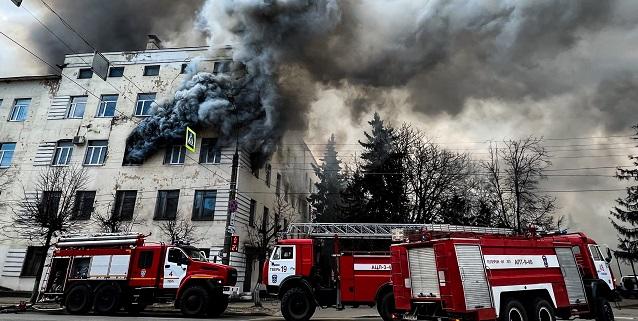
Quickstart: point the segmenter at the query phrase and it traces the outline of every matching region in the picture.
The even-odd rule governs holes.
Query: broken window
[[[69,165],[73,150],[73,144],[71,140],[59,140],[56,146],[55,153],[52,162],[52,166],[65,166]]]
[[[249,217],[249,226],[254,227],[255,227],[255,223],[256,205],[256,201],[253,199],[250,200]]]
[[[200,158],[199,162],[203,164],[217,164],[221,162],[221,149],[217,145],[217,138],[202,138],[202,144],[200,152]]]
[[[231,62],[230,60],[227,60],[223,61],[218,61],[214,63],[213,72],[215,74],[222,73],[226,73],[231,71]]]
[[[136,107],[134,115],[139,117],[150,116],[152,108],[154,105],[156,97],[156,93],[140,93],[137,97]]]
[[[88,96],[74,96],[76,97],[71,97],[70,103],[67,112],[67,118],[76,119],[82,119],[84,115],[85,110]]]
[[[156,220],[171,220],[176,218],[179,198],[179,190],[158,190],[158,195],[154,218]]]
[[[94,208],[94,204],[96,193],[95,191],[77,191],[76,196],[75,202],[71,218],[73,220],[88,220],[93,212]]]
[[[159,74],[160,66],[158,65],[148,65],[150,66],[145,66],[144,69],[143,75],[146,76],[158,76]]]
[[[175,165],[180,165],[184,164],[185,156],[185,150],[186,152],[185,146],[181,145],[173,145],[166,149],[166,152],[164,160],[164,164]]]
[[[280,195],[281,185],[282,181],[282,177],[280,173],[278,173],[276,179],[276,189],[275,193],[277,197]]]
[[[84,165],[104,165],[108,147],[108,141],[104,140],[96,140],[92,141],[89,141],[84,161]]]
[[[112,211],[112,216],[120,220],[132,220],[136,201],[137,190],[117,190],[116,193],[115,202]]]
[[[115,114],[118,96],[117,94],[113,95],[102,95],[100,101],[98,109],[97,116],[95,117],[113,117]]]
[[[195,193],[192,219],[197,220],[213,220],[214,216],[216,202],[216,198],[217,190],[196,190]]]
[[[91,68],[80,68],[78,74],[78,79],[88,79],[92,78],[93,72]]]
[[[267,163],[265,167],[265,179],[267,187],[270,187],[271,185],[271,175],[272,167],[270,163]]]
[[[184,63],[185,64],[181,64],[180,74],[185,74],[187,72],[187,68],[188,64]]]
[[[111,67],[109,70],[108,77],[111,78],[119,77],[123,77],[124,69],[123,65],[119,67]]]

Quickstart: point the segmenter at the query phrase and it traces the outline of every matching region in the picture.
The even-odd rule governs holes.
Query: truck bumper
[[[239,287],[233,286],[224,286],[223,289],[223,294],[226,295],[227,295],[232,298],[239,297],[240,294]]]

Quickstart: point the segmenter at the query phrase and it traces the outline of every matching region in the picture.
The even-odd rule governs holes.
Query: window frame
[[[135,104],[134,115],[136,117],[146,117],[151,116],[150,112],[156,101],[156,93],[154,92],[150,92],[148,93],[138,93],[137,95],[137,99]],[[139,99],[141,98],[139,97],[144,95],[151,96],[152,94],[152,99]],[[145,109],[146,107],[148,112],[149,113],[143,113]]]
[[[171,145],[169,149],[167,147],[164,159],[164,165],[169,165],[173,166],[184,165],[185,161],[186,149],[184,145]],[[176,148],[180,149],[179,150],[177,156],[177,162],[174,161],[175,151]]]
[[[267,187],[271,187],[272,166],[270,163],[269,163],[268,162],[265,166],[265,180]]]
[[[256,214],[257,204],[256,200],[252,199],[250,200],[249,215],[249,226],[252,227],[256,227],[255,222],[255,218]]]
[[[65,117],[68,119],[83,119],[86,111],[86,107],[88,99],[88,96],[84,95],[82,96],[72,96],[69,101],[69,105],[67,109]],[[76,116],[78,104],[79,105],[83,105],[82,113],[81,116]],[[77,102],[74,100],[78,99],[82,99],[80,98],[84,98],[83,102]]]
[[[93,68],[81,68],[78,70],[78,74],[77,79],[90,79],[92,78],[94,73],[92,69]],[[90,75],[86,77],[86,73],[90,73]],[[84,75],[83,77],[83,73],[85,73]]]
[[[43,246],[28,246],[25,255],[20,274],[20,278],[30,277],[36,277],[40,266],[44,264],[46,257],[47,253],[47,249]]]
[[[119,94],[105,94],[100,96],[100,100],[98,106],[97,112],[95,117],[98,118],[110,118],[115,117],[115,115],[117,111],[117,102],[119,98]],[[107,109],[112,103],[113,107],[113,115],[107,115],[106,113]],[[104,99],[108,97],[115,97],[115,100],[106,100]]]
[[[108,152],[108,140],[92,140],[88,142],[83,163],[84,166],[101,166],[105,165]],[[98,159],[98,163],[91,163],[96,150],[100,149],[99,150]],[[104,145],[90,145],[98,142],[104,142]],[[89,156],[90,153],[90,158]]]
[[[91,218],[91,214],[94,212],[95,208],[94,204],[95,204],[96,191],[77,191],[75,196],[75,200],[74,207],[72,211],[71,220],[77,220],[75,221],[84,220],[88,220]],[[90,206],[86,205],[87,197],[85,196],[89,196],[88,199],[90,202]],[[87,214],[86,210],[89,209]]]
[[[145,67],[144,65],[143,76],[159,76],[160,69],[160,65],[146,65]],[[151,71],[153,71],[156,70],[156,74],[152,74]]]
[[[111,216],[116,217],[121,221],[130,221],[134,218],[135,207],[137,199],[137,190],[116,190],[116,193],[113,207],[111,211]],[[129,203],[132,198],[132,203],[130,207],[130,215],[127,211],[126,216],[122,215],[125,210],[128,210],[128,207],[124,207],[128,199]]]
[[[153,220],[175,220],[179,209],[179,199],[180,189],[175,189],[173,190],[158,190],[157,199],[154,214]],[[167,215],[167,208],[169,200],[175,199],[175,209],[174,213],[169,213],[173,215]]]
[[[55,151],[52,159],[51,166],[69,166],[70,162],[73,152],[74,146],[72,140],[59,140],[56,144]],[[66,150],[65,160],[64,162],[60,162],[61,155]],[[61,146],[61,144],[69,144],[67,145]]]
[[[204,221],[209,220],[214,220],[215,216],[215,209],[217,201],[217,190],[195,190],[193,207],[192,220]],[[212,199],[213,203],[212,214],[209,216],[204,216],[205,209],[204,205],[207,199]]]
[[[203,138],[200,151],[200,157],[199,164],[221,164],[221,155],[222,157],[221,148],[217,147],[218,138]],[[212,156],[212,161],[210,160]]]
[[[32,100],[31,98],[16,98],[10,112],[8,121],[13,122],[22,122],[27,121],[29,108]],[[26,102],[26,104],[21,104],[21,102]],[[22,114],[24,118],[19,118]]]
[[[113,66],[109,68],[108,77],[109,78],[118,78],[123,77],[125,67],[123,66]],[[119,74],[113,75],[113,70],[121,70],[121,74]]]
[[[15,154],[15,150],[17,143],[13,142],[0,142],[0,168],[7,168],[11,167],[12,162],[14,154]],[[9,145],[13,145],[13,149],[6,149],[5,147]],[[6,165],[2,165],[5,159],[7,159],[8,157],[8,164]],[[10,156],[7,157],[8,153]]]

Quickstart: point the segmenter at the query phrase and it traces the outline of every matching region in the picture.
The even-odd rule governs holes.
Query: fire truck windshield
[[[192,260],[197,261],[205,262],[208,261],[208,260],[204,253],[200,250],[196,248],[192,247],[182,247],[182,249]]]

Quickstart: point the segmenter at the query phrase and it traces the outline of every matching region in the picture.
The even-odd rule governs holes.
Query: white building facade
[[[101,231],[95,218],[116,214],[129,220],[127,224],[132,231],[150,234],[148,240],[169,242],[170,238],[160,229],[164,221],[177,219],[186,221],[195,227],[195,240],[191,244],[207,252],[212,259],[220,262],[227,222],[232,165],[236,146],[216,147],[216,133],[198,128],[195,152],[187,151],[183,145],[168,146],[139,165],[127,165],[123,163],[126,139],[135,126],[151,113],[154,102],[170,98],[187,76],[186,65],[196,59],[199,71],[222,72],[230,58],[231,48],[198,48],[148,49],[144,51],[103,53],[110,63],[109,76],[104,80],[93,74],[90,68],[93,54],[66,55],[62,76],[22,77],[0,80],[0,174],[0,216],[5,224],[9,224],[15,205],[24,200],[24,191],[30,191],[39,172],[50,166],[84,166],[90,178],[87,188],[77,194],[87,205],[77,215],[79,232]],[[240,151],[237,181],[237,210],[231,214],[231,224],[241,241],[238,251],[230,254],[230,264],[239,270],[238,284],[240,291],[249,292],[257,281],[259,270],[256,254],[252,249],[251,236],[265,223],[272,224],[277,216],[281,226],[293,221],[303,222],[309,220],[308,196],[316,180],[311,164],[316,164],[313,155],[298,135],[288,135],[263,167],[256,169],[251,166],[248,153]],[[34,273],[43,252],[37,239],[31,240],[13,238],[0,235],[0,287],[27,291],[32,289]],[[278,212],[282,199],[285,203],[285,216]]]

